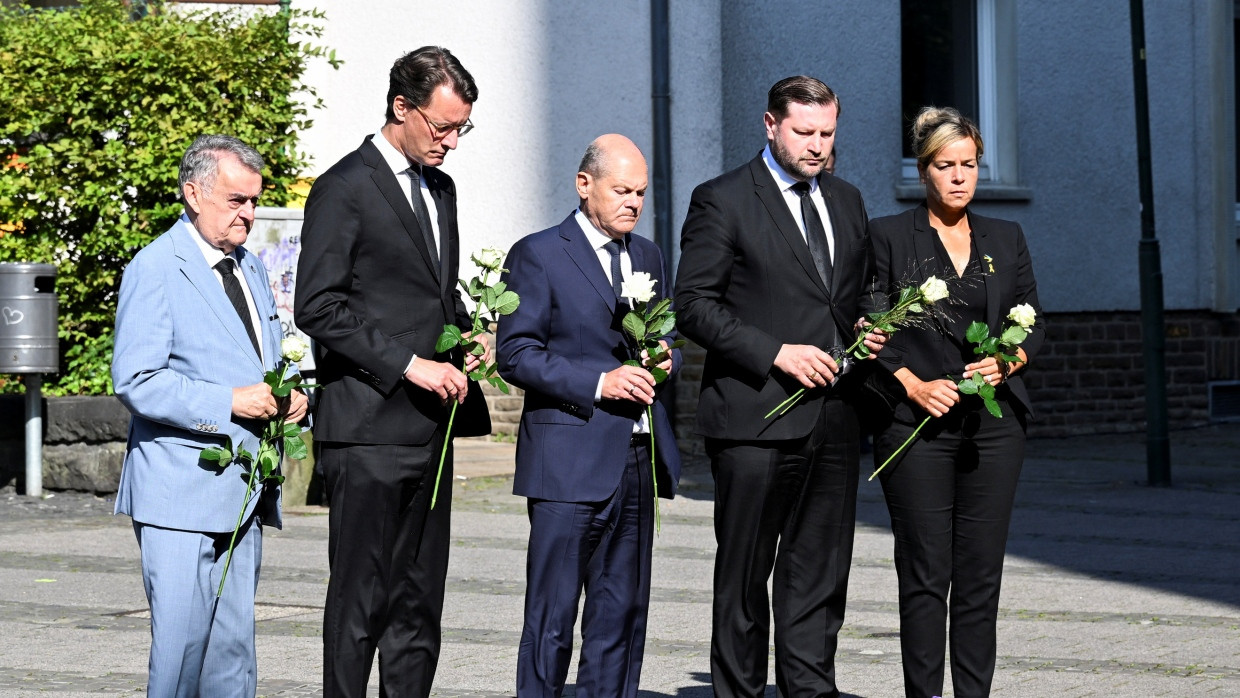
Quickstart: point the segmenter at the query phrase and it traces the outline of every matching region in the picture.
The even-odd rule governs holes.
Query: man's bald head
[[[606,134],[595,139],[586,150],[579,167],[577,182],[581,210],[599,230],[613,238],[619,238],[632,231],[640,215],[647,186],[648,173],[645,158],[635,144],[627,137],[617,134]]]
[[[619,134],[605,134],[595,139],[587,148],[579,166],[578,171],[597,178],[606,174],[613,168],[614,160],[623,159],[639,162],[644,168],[645,160],[640,150],[629,138]]]

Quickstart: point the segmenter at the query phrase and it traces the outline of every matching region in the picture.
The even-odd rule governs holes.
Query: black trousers
[[[531,499],[528,503],[530,525],[524,623],[518,654],[517,691],[518,698],[557,698],[562,695],[571,659],[575,623],[582,589],[585,593],[581,633],[582,637],[575,692],[581,698],[632,698],[637,695],[645,642],[650,593],[652,548],[655,522],[648,435],[628,447],[626,467],[615,493],[602,502],[565,502]]]
[[[814,430],[805,438],[790,441],[748,442],[707,439],[715,483],[715,529],[718,546],[715,566],[711,658],[712,683],[716,697],[763,697],[766,686],[771,614],[775,625],[776,684],[781,696],[836,696],[834,661],[838,633],[843,623],[854,532],[859,462],[858,422],[854,409],[838,400],[827,400]],[[768,606],[767,581],[773,571],[772,595]]]
[[[919,698],[942,695],[948,614],[951,628],[950,651],[954,696],[970,698],[989,695],[996,657],[996,625],[1005,550],[1015,491],[1024,456],[1025,436],[1024,417],[1002,402],[1003,418],[996,419],[983,409],[979,398],[967,398],[942,419],[932,419],[907,449],[880,474],[895,539],[895,561],[899,587],[901,648],[906,697]],[[915,426],[895,423],[875,438],[875,464],[882,463],[912,432]]]
[[[436,508],[429,509],[443,437],[440,433],[425,446],[372,445],[324,443],[315,444],[330,503],[329,526],[329,580],[324,619],[324,697],[364,698],[376,650],[379,654],[380,696],[415,698],[429,696],[440,650],[441,620],[449,552],[452,470],[451,447],[445,461]]]

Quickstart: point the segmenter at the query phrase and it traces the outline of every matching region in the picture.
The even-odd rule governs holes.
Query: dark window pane
[[[912,158],[909,134],[913,120],[922,107],[930,105],[954,107],[976,122],[978,111],[976,41],[976,0],[901,0],[901,38],[903,155]]]

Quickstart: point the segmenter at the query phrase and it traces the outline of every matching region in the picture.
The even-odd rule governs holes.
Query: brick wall
[[[1145,399],[1140,312],[1091,312],[1087,313],[1054,313],[1047,316],[1047,342],[1025,376],[1037,416],[1030,426],[1030,436],[1046,437],[1143,431],[1145,427]],[[1240,315],[1197,311],[1174,311],[1165,313],[1168,411],[1171,429],[1201,426],[1209,423],[1208,382],[1240,379]],[[701,441],[693,433],[704,351],[692,343],[684,348],[686,360],[676,387],[676,432],[684,451],[701,452]]]

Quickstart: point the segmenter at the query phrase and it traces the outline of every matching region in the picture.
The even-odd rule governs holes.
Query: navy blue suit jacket
[[[617,488],[625,466],[627,448],[642,407],[630,401],[593,400],[600,375],[615,369],[630,357],[622,334],[615,292],[573,214],[559,225],[522,238],[513,246],[505,263],[507,287],[520,295],[519,309],[498,321],[496,353],[501,376],[526,391],[517,445],[514,493],[525,497],[570,502],[605,501]],[[660,496],[672,497],[680,474],[680,458],[668,416],[656,399],[653,417]],[[664,268],[659,248],[649,240],[630,234],[628,248],[634,272],[649,272],[657,281],[655,302],[667,293]],[[683,363],[678,350],[673,354],[673,372]]]

